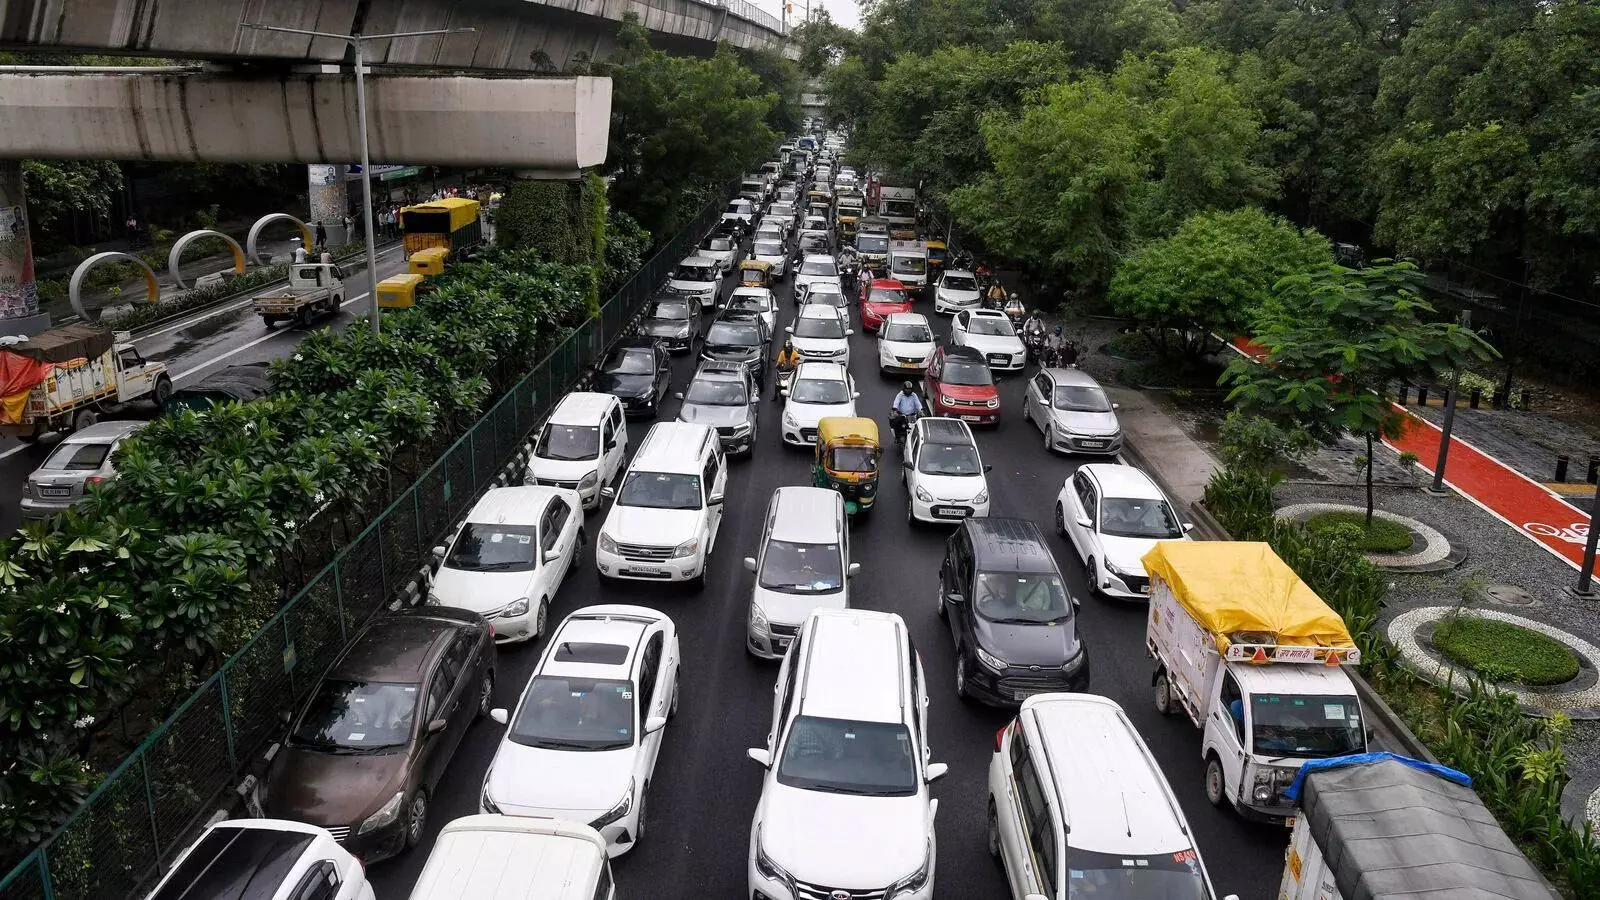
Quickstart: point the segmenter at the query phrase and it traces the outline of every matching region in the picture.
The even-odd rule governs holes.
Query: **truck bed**
[[[1167,671],[1172,694],[1198,728],[1202,723],[1204,694],[1222,660],[1216,651],[1213,637],[1190,616],[1160,579],[1152,581],[1147,624],[1147,649]]]

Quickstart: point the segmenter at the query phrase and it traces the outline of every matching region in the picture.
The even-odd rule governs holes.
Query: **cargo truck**
[[[911,240],[894,240],[889,243],[888,256],[888,277],[900,282],[911,295],[920,296],[925,292],[928,285],[928,250],[926,242]]]
[[[137,401],[152,401],[154,413],[159,413],[172,393],[172,381],[164,363],[143,361],[128,332],[115,332],[89,323],[60,327],[0,348],[0,370],[4,372],[8,394],[0,399],[0,432],[29,442],[49,431],[74,431],[97,423],[102,415],[120,413]]]
[[[463,198],[447,198],[404,208],[400,212],[400,222],[403,233],[403,244],[407,258],[421,250],[437,247],[446,251],[452,261],[469,258],[483,244],[483,231],[480,205],[477,201]]]
[[[883,186],[878,191],[877,214],[888,220],[891,230],[914,229],[918,212],[918,198],[917,189]]]
[[[1167,715],[1183,712],[1202,733],[1201,755],[1205,763],[1204,786],[1208,800],[1215,806],[1231,805],[1246,819],[1293,824],[1294,805],[1286,793],[1302,763],[1308,760],[1366,752],[1368,739],[1355,687],[1340,665],[1359,663],[1360,655],[1343,622],[1264,542],[1160,542],[1142,559],[1152,580],[1147,625],[1147,650],[1157,663],[1152,678],[1157,711]]]
[[[303,326],[309,325],[317,317],[338,312],[345,297],[345,289],[342,270],[331,259],[331,255],[324,253],[321,262],[294,263],[290,265],[286,288],[256,296],[252,301],[253,310],[269,328],[280,321],[294,321]]]

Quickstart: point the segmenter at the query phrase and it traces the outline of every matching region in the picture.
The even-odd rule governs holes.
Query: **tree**
[[[30,223],[33,229],[41,231],[50,229],[74,213],[92,218],[107,215],[123,183],[121,170],[115,162],[107,161],[59,160],[24,160],[22,166]]]
[[[1432,319],[1436,311],[1421,295],[1422,275],[1411,262],[1382,263],[1358,270],[1333,265],[1284,279],[1283,288],[1300,292],[1310,303],[1305,309],[1283,309],[1265,320],[1253,340],[1266,351],[1261,359],[1236,358],[1221,379],[1232,386],[1228,399],[1247,411],[1293,423],[1326,444],[1348,432],[1365,438],[1366,522],[1370,528],[1374,508],[1372,455],[1376,438],[1396,435],[1405,417],[1393,401],[1392,385],[1404,379],[1477,359],[1490,359],[1496,352],[1473,331],[1457,324]]]
[[[834,22],[827,9],[820,6],[813,10],[809,18],[793,28],[790,42],[799,49],[798,66],[801,73],[808,78],[818,78],[840,59],[854,43],[855,35],[851,30]]]
[[[1207,212],[1190,217],[1173,236],[1148,243],[1122,261],[1110,285],[1110,297],[1118,314],[1133,318],[1157,348],[1192,356],[1202,352],[1212,331],[1229,335],[1242,332],[1268,307],[1274,285],[1282,278],[1333,263],[1329,242],[1315,231],[1303,231],[1254,207],[1228,212]]]
[[[779,134],[792,134],[799,131],[802,123],[800,98],[804,86],[800,68],[775,48],[738,49],[737,55],[741,65],[756,76],[764,92],[772,94],[776,99],[766,118],[766,123]]]

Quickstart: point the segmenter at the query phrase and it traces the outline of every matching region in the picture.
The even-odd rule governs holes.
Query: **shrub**
[[[1577,657],[1562,644],[1542,634],[1511,623],[1469,615],[1453,615],[1440,622],[1434,629],[1432,640],[1434,646],[1450,661],[1474,670],[1489,681],[1539,685],[1561,684],[1577,676],[1580,667]]]
[[[1254,472],[1267,473],[1283,463],[1301,458],[1314,445],[1311,436],[1303,429],[1292,426],[1283,426],[1261,416],[1252,415],[1234,408],[1224,419],[1219,436],[1220,452],[1228,469],[1243,469]]]
[[[1399,523],[1377,516],[1373,517],[1369,527],[1364,513],[1359,511],[1330,511],[1311,516],[1304,525],[1313,532],[1334,530],[1343,536],[1354,550],[1367,553],[1392,553],[1409,549],[1412,543],[1411,531]]]

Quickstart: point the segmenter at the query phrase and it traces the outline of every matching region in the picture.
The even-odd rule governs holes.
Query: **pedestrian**
[[[355,237],[354,219],[348,214],[343,217],[344,236],[347,243],[353,241]]]
[[[327,230],[322,220],[317,220],[315,224],[315,246],[318,251],[325,249],[327,244]]]
[[[134,214],[130,213],[125,224],[126,227],[127,237],[130,246],[137,246],[139,242],[139,223],[137,218]]]

